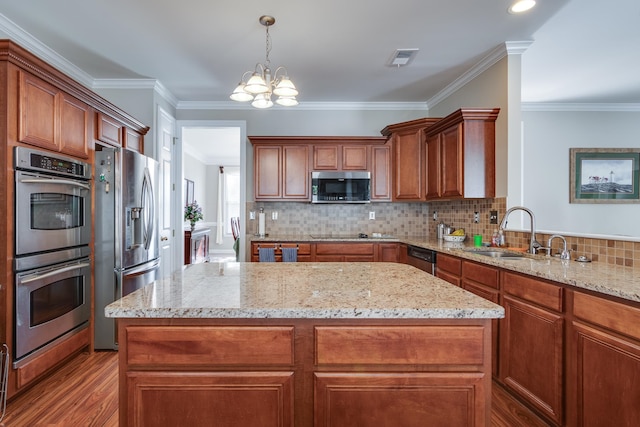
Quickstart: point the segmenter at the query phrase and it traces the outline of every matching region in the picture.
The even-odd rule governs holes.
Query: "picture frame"
[[[194,181],[187,179],[185,179],[184,187],[185,201],[185,206],[190,204],[194,202]]]
[[[570,203],[640,203],[640,149],[634,148],[570,148]]]

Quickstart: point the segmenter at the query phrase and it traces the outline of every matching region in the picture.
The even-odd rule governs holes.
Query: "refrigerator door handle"
[[[144,226],[144,247],[147,251],[151,245],[155,223],[155,216],[154,207],[155,203],[153,186],[152,188],[150,174],[148,168],[145,168],[145,170],[142,188],[142,200],[143,212],[146,212],[146,220]]]
[[[125,276],[130,276],[142,274],[153,270],[157,268],[160,262],[160,259],[157,259],[151,264],[148,263],[134,268],[125,270],[121,270],[123,274],[127,275]]]

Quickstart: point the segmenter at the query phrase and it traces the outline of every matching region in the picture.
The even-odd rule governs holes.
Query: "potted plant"
[[[202,209],[195,200],[193,202],[188,204],[185,206],[184,217],[185,221],[189,221],[192,232],[195,228],[196,222],[203,219]]]

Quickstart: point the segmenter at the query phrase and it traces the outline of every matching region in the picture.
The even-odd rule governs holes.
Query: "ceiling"
[[[509,42],[532,41],[522,56],[522,102],[549,103],[640,104],[640,3],[636,0],[618,0],[612,3],[599,0],[538,0],[535,8],[521,16],[506,13],[511,0],[326,0],[322,2],[271,0],[218,1],[186,0],[179,2],[167,0],[65,0],[64,5],[50,0],[0,0],[0,35],[14,40],[89,87],[132,87],[156,84],[176,107],[198,104],[235,108],[252,108],[229,100],[229,95],[244,73],[265,59],[265,29],[257,20],[263,14],[273,15],[277,22],[270,29],[272,70],[283,64],[299,90],[300,108],[333,103],[429,106],[437,95]],[[420,50],[409,66],[399,68],[387,65],[395,49],[416,48]]]
[[[540,0],[534,9],[521,16],[506,13],[511,0],[350,0],[327,0],[320,2],[273,0],[216,1],[188,0],[178,2],[166,0],[65,0],[64,6],[50,0],[0,0],[0,35],[5,34],[31,50],[35,49],[59,66],[78,73],[77,79],[90,86],[121,79],[130,84],[132,79],[158,80],[174,98],[174,102],[231,102],[228,97],[243,73],[265,59],[265,31],[257,19],[264,14],[274,15],[276,22],[270,30],[272,41],[271,68],[284,64],[300,92],[300,104],[321,102],[378,103],[426,103],[506,41],[534,41],[523,55],[523,102],[561,102],[640,103],[640,55],[636,54],[640,41],[640,3],[635,0],[618,0],[613,3],[596,0]],[[409,66],[399,68],[386,65],[394,51],[400,48],[418,48],[419,52]]]

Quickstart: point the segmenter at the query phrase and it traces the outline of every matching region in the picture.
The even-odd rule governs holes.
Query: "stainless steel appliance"
[[[366,203],[370,202],[370,172],[361,172],[312,172],[312,203]]]
[[[118,349],[115,321],[104,316],[104,307],[114,301],[156,280],[158,276],[160,263],[159,254],[155,192],[158,182],[158,163],[152,159],[127,149],[116,149],[98,146],[95,156],[96,174],[98,178],[96,183],[95,250],[95,349]]]
[[[91,188],[89,182],[91,175],[90,165],[73,159],[23,147],[15,147],[16,229],[16,256],[27,254],[89,244],[91,237]]]
[[[14,151],[15,179],[15,254],[14,269],[15,275],[14,328],[14,367],[18,367],[35,357],[57,342],[88,327],[91,311],[91,268],[89,243],[91,238],[91,170],[89,164],[68,157],[23,147],[16,147]]]
[[[411,265],[429,273],[435,276],[436,255],[436,251],[431,250],[415,246],[409,245],[407,251],[407,263]]]

